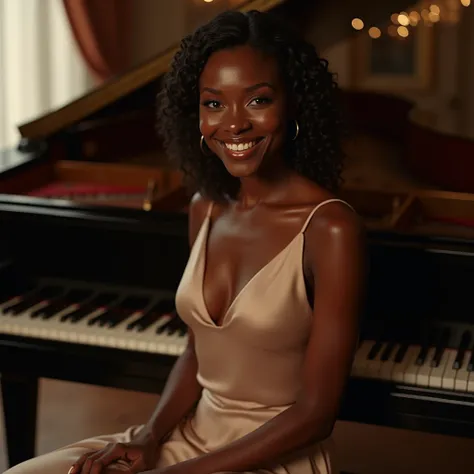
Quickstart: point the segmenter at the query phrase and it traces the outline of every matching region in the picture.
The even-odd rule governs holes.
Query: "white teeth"
[[[225,145],[229,150],[236,151],[243,151],[253,147],[256,143],[256,141],[254,141],[250,142],[237,144],[233,144],[225,143]]]

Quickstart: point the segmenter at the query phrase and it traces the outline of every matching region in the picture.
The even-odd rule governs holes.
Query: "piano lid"
[[[159,86],[158,78],[165,73],[178,45],[176,45],[129,72],[115,78],[71,103],[38,119],[20,126],[21,136],[27,141],[39,142],[47,151],[41,159],[28,161],[32,166],[16,167],[7,173],[0,173],[0,193],[9,202],[20,196],[35,204],[41,199],[75,202],[79,205],[108,206],[146,210],[185,212],[189,197],[183,193],[181,174],[169,166],[165,152],[157,141],[154,125],[156,114],[153,98]],[[346,167],[342,194],[366,220],[369,228],[425,235],[454,235],[474,240],[474,195],[444,192],[464,190],[459,185],[434,188],[413,178],[408,166],[392,167],[399,146],[403,148],[403,160],[427,157],[426,166],[430,171],[434,170],[432,155],[422,152],[430,143],[439,150],[452,149],[453,143],[439,134],[437,142],[409,121],[409,112],[413,105],[402,98],[347,90],[345,96],[349,112],[354,112],[352,122],[362,129],[364,141],[351,142],[347,151],[351,158],[351,166]],[[253,10],[274,11],[301,29],[324,55],[327,48],[355,33],[350,20],[358,15],[368,24],[386,21],[390,13],[408,7],[411,3],[407,0],[357,0],[250,0],[236,8],[241,11]],[[453,177],[452,166],[447,174],[444,167],[437,166],[438,175]],[[467,161],[470,153],[458,153],[462,160]],[[474,173],[463,173],[461,177],[464,181]],[[472,179],[466,192],[471,193],[474,186]],[[436,160],[442,164],[453,159],[452,153],[449,160]],[[390,157],[385,162],[379,157]],[[394,140],[397,148],[392,151]],[[467,166],[458,166],[463,171]]]
[[[236,10],[244,12],[252,10],[275,11],[282,15],[289,21],[302,27],[303,31],[308,31],[307,25],[311,24],[311,39],[321,50],[354,33],[350,23],[354,16],[363,16],[369,21],[375,21],[386,16],[387,12],[405,7],[410,4],[409,0],[389,0],[382,2],[375,0],[360,0],[356,2],[344,0],[248,0],[237,6]],[[23,139],[31,141],[44,139],[85,119],[117,101],[148,85],[164,74],[179,46],[175,44],[132,70],[117,76],[73,101],[51,112],[45,114],[33,120],[19,125],[19,131]]]
[[[68,127],[113,103],[119,99],[148,84],[165,74],[171,61],[179,46],[175,44],[164,51],[155,55],[152,59],[125,73],[111,79],[105,83],[73,101],[51,112],[45,114],[36,119],[19,125],[19,131],[22,137],[32,140],[45,138]],[[300,0],[250,0],[237,7],[236,10],[244,12],[252,10],[268,11],[284,3],[304,3]]]

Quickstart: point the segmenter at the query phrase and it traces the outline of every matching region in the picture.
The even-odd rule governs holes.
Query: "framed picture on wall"
[[[359,32],[352,40],[351,69],[351,87],[358,89],[368,89],[377,91],[396,92],[415,92],[419,93],[428,92],[433,87],[434,67],[434,26],[427,26],[419,24],[415,27],[410,29],[407,37],[401,37],[392,29],[389,35],[389,27],[379,28],[380,37],[374,38],[370,37],[367,30]]]

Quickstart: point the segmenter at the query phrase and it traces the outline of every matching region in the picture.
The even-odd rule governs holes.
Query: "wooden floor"
[[[349,472],[358,474],[473,474],[474,470],[474,440],[468,440],[340,422],[336,425],[334,436],[341,461],[341,468]],[[132,424],[144,422],[152,411],[158,398],[147,394],[47,380],[41,382],[37,453],[44,453],[74,441],[97,434],[120,431]],[[0,451],[0,473],[5,470],[5,446],[2,441]],[[3,430],[0,424],[0,440],[3,439]]]

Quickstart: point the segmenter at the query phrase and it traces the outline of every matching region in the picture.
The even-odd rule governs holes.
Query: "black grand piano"
[[[179,172],[169,167],[155,132],[155,96],[174,49],[169,50],[124,76],[118,77],[65,107],[19,127],[22,138],[17,149],[1,151],[0,172],[0,369],[9,462],[12,466],[34,455],[38,380],[42,377],[159,393],[171,368],[186,344],[186,327],[173,315],[174,295],[187,259],[187,204],[190,198],[183,189]],[[474,438],[474,323],[471,282],[474,274],[474,195],[453,185],[382,186],[370,181],[347,181],[341,193],[367,221],[370,271],[359,346],[340,414],[340,419]],[[423,174],[411,152],[425,146],[428,129],[412,119],[413,104],[396,97],[359,91],[344,91],[345,103],[355,134],[374,136],[403,151],[408,169]],[[338,2],[268,1],[246,1],[239,9],[273,9],[306,30],[338,8],[337,24],[350,24],[352,6],[341,8]],[[433,133],[429,141],[438,140],[431,154],[459,138]],[[334,28],[331,42],[346,34],[344,28]],[[463,143],[467,155],[472,144]]]

